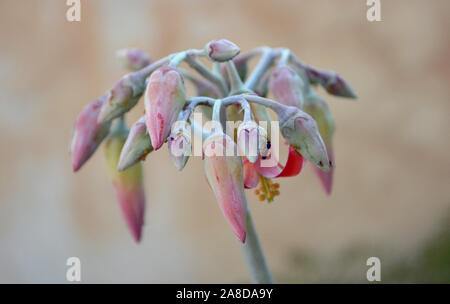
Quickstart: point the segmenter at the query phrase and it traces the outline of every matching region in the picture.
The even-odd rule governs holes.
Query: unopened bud
[[[268,142],[266,130],[258,125],[255,121],[246,121],[239,125],[238,132],[238,147],[242,155],[245,155],[248,160],[252,163],[255,163],[257,160],[259,155],[265,155],[267,151],[267,142]]]
[[[163,144],[171,132],[171,126],[176,120],[186,101],[184,81],[182,76],[176,69],[169,67],[162,67],[151,74],[147,87],[144,100],[145,104],[147,129],[150,135],[152,144],[155,150],[159,149]]]
[[[180,171],[184,168],[188,160],[191,153],[191,149],[192,145],[191,140],[191,129],[189,125],[186,121],[177,121],[172,128],[172,132],[168,140],[168,145],[171,158],[177,169]]]
[[[244,191],[244,185],[243,166],[241,157],[236,155],[226,156],[222,154],[224,150],[236,150],[234,141],[228,136],[224,134],[211,135],[211,140],[205,142],[204,147],[205,153],[204,166],[207,179],[210,186],[213,191],[223,213],[239,240],[244,244],[246,237],[246,207],[247,203]],[[211,153],[206,153],[207,150]]]
[[[132,126],[129,133],[126,141],[122,149],[118,166],[118,171],[123,171],[145,159],[148,154],[153,151],[150,137],[146,129],[145,121],[145,117],[143,116]]]
[[[116,55],[118,58],[126,68],[132,71],[136,71],[141,69],[145,67],[151,63],[151,59],[150,58],[147,54],[140,49],[134,48],[136,49],[124,49],[117,51]]]
[[[135,106],[142,95],[141,93],[135,95],[135,92],[140,91],[137,87],[137,84],[133,80],[132,74],[127,74],[118,82],[115,85],[107,94],[107,100],[102,107],[98,118],[99,122],[109,121],[122,115],[127,112]]]
[[[304,82],[296,72],[291,68],[287,66],[282,66],[275,68],[270,77],[269,86],[270,91],[274,96],[276,101],[288,106],[293,106],[301,109],[303,105],[303,94]]]
[[[128,131],[123,121],[121,120],[116,122],[110,135],[105,143],[105,161],[108,174],[115,188],[117,197],[123,216],[132,235],[136,242],[139,242],[141,238],[142,227],[144,222],[145,194],[143,187],[142,169],[140,164],[121,172],[117,172],[117,168],[121,151],[127,137]]]
[[[75,126],[74,134],[72,139],[71,146],[72,166],[74,172],[78,171],[81,167],[92,155],[103,140],[108,134],[111,123],[107,122],[99,123],[98,118],[102,106],[105,102],[107,98],[100,98],[86,105],[78,117]]]
[[[224,62],[232,59],[239,54],[240,50],[238,46],[226,39],[222,39],[220,40],[214,40],[208,43],[205,47],[205,51],[207,56],[211,61]]]
[[[331,166],[329,162],[325,145],[318,130],[317,124],[313,118],[308,114],[295,107],[287,107],[286,113],[280,119],[280,124],[281,132],[290,145],[294,147],[296,151],[324,171],[329,171]]]

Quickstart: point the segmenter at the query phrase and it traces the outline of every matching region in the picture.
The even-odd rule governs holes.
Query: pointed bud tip
[[[140,227],[140,228],[136,230],[132,230],[132,236],[134,240],[137,244],[140,244],[141,242],[142,233],[142,229],[141,228],[143,227]]]
[[[237,234],[237,236],[240,242],[244,244],[246,240],[246,231],[244,231],[240,234]]]
[[[162,146],[164,142],[159,138],[156,139],[152,138],[152,143],[154,143],[153,147],[155,151],[160,149]]]
[[[122,215],[125,221],[129,231],[136,242],[139,243],[141,239],[142,233],[142,228],[144,224],[145,200],[145,195],[143,189],[136,188],[134,189],[128,189],[122,185],[116,183],[116,192],[119,203],[122,213]]]
[[[77,162],[72,162],[72,169],[74,173],[78,172],[81,167],[81,163]]]
[[[314,170],[320,181],[323,188],[327,196],[331,195],[333,182],[333,176],[334,170],[333,168],[328,171],[329,172],[324,172],[318,168],[314,166]]]
[[[117,169],[118,173],[119,172],[123,171],[129,168],[130,167],[132,166],[126,164],[123,160],[122,158],[119,162]]]

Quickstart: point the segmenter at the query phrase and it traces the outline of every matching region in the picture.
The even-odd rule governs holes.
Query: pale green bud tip
[[[124,145],[121,152],[118,167],[118,171],[122,171],[127,169],[144,160],[149,153],[153,151],[150,137],[146,129],[145,121],[145,117],[143,116],[132,126],[130,132]]]
[[[205,47],[205,51],[207,56],[211,61],[224,62],[232,59],[240,53],[240,48],[236,45],[230,41],[225,39],[219,40],[214,40],[208,43]]]
[[[112,89],[107,92],[106,97],[106,101],[103,105],[99,114],[98,119],[99,122],[104,122],[109,121],[122,115],[127,112],[136,105],[138,101],[142,94],[134,95],[136,84],[132,80],[131,76],[128,74],[116,83]]]
[[[333,165],[328,158],[326,147],[318,130],[317,124],[311,116],[304,112],[298,109],[291,114],[280,121],[281,132],[291,146],[293,146],[296,150],[299,153],[318,167],[324,171],[329,171]]]
[[[150,64],[151,63],[151,59],[150,58],[146,53],[141,50],[136,48],[131,48],[133,49],[124,49],[117,51],[116,55],[117,57],[124,66],[126,68],[132,71],[136,71],[141,69]]]

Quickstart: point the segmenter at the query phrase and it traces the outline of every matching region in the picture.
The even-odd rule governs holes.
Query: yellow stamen
[[[254,191],[256,195],[259,195],[258,199],[261,201],[266,200],[270,203],[275,199],[273,198],[281,193],[276,189],[279,189],[279,184],[277,183],[272,183],[271,179],[260,176],[260,187]]]

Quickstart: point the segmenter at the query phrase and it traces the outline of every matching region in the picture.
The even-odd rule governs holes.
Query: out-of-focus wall
[[[65,282],[66,258],[77,255],[82,261],[82,282],[247,282],[248,278],[237,241],[221,213],[204,179],[201,159],[193,158],[181,173],[175,169],[165,148],[151,155],[144,164],[148,202],[143,240],[139,245],[134,244],[122,220],[112,187],[105,174],[101,150],[76,174],[72,174],[68,149],[74,119],[85,104],[103,94],[124,72],[114,57],[116,49],[139,46],[156,59],[178,50],[201,47],[211,39],[227,38],[239,45],[243,52],[260,45],[290,47],[304,62],[339,71],[360,94],[356,102],[325,95],[337,122],[335,149],[337,165],[333,195],[326,197],[309,166],[299,177],[281,180],[281,196],[272,204],[260,203],[250,191],[248,198],[268,261],[277,281],[359,281],[365,279],[366,259],[370,256],[382,257],[383,271],[398,260],[411,259],[439,228],[450,208],[449,112],[450,38],[449,1],[382,1],[382,22],[368,23],[365,1],[270,1],[266,0],[244,1],[82,1],[82,22],[67,23],[65,1],[0,0],[0,169],[0,282]],[[311,258],[324,267],[319,273],[309,268]],[[142,102],[129,118],[130,123],[142,113]],[[349,268],[341,270],[342,260],[350,256]]]

